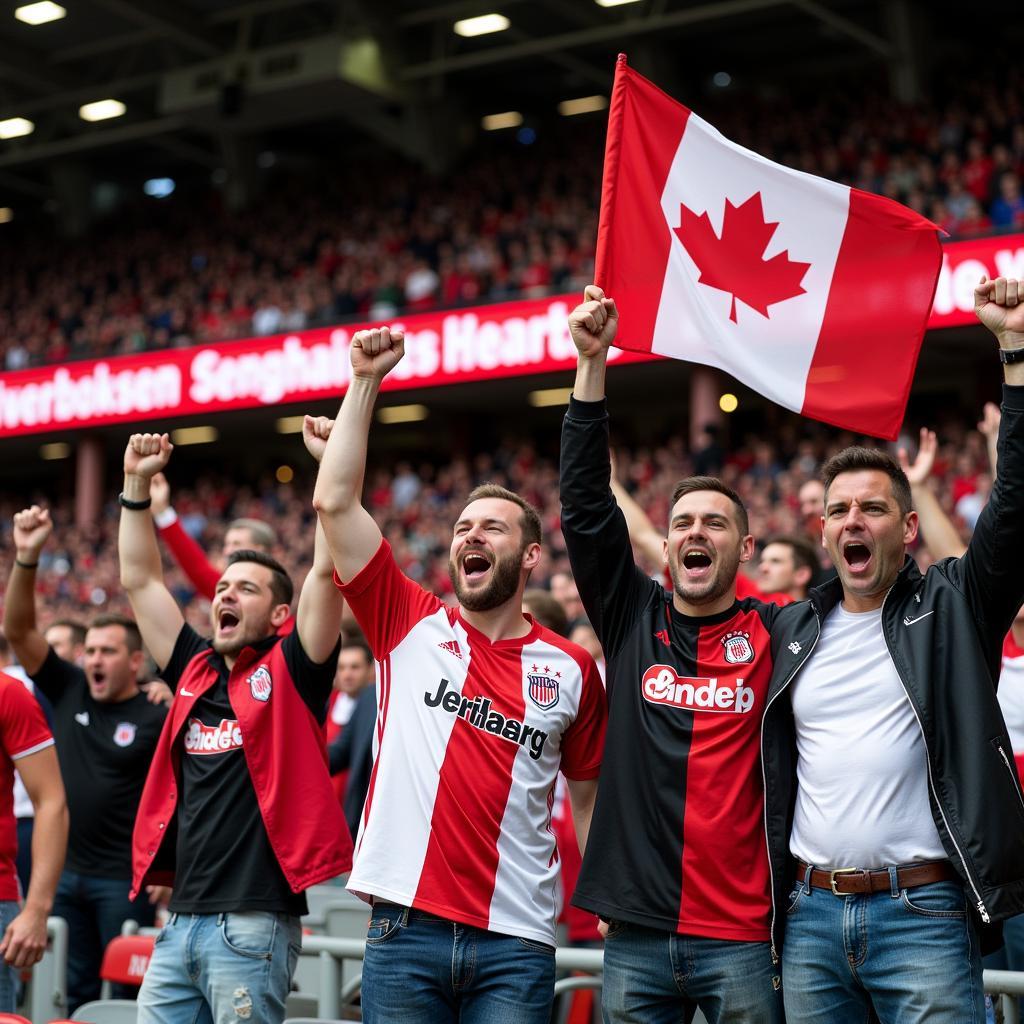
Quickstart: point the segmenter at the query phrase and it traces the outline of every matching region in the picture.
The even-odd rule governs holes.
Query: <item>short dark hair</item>
[[[142,637],[138,626],[135,621],[126,616],[114,613],[104,613],[95,617],[89,624],[88,629],[103,628],[111,626],[119,626],[123,628],[125,635],[125,640],[128,650],[133,653],[142,649]]]
[[[270,525],[260,520],[252,518],[238,518],[229,523],[227,530],[242,529],[249,531],[251,541],[261,550],[271,551],[277,542],[276,533]]]
[[[749,532],[749,517],[744,504],[738,493],[717,477],[707,476],[692,476],[680,480],[676,485],[672,495],[670,513],[680,498],[691,493],[702,491],[712,491],[726,496],[733,504],[736,510],[738,527],[742,536],[746,536]]]
[[[492,498],[505,500],[516,504],[522,511],[520,524],[525,544],[541,543],[542,537],[542,526],[540,516],[536,508],[520,495],[500,485],[490,482],[486,482],[473,489],[468,496],[466,501],[467,505],[478,500]]]
[[[50,628],[59,627],[68,628],[71,632],[73,644],[78,645],[84,644],[87,628],[80,622],[76,620],[64,618],[53,621],[47,628],[47,632]]]
[[[784,545],[790,548],[794,564],[794,569],[805,568],[810,569],[813,579],[820,570],[820,561],[815,546],[806,538],[793,535],[776,535],[765,541],[762,551],[772,544]]]
[[[538,588],[528,588],[523,595],[523,603],[531,615],[539,624],[551,630],[560,636],[567,637],[569,633],[569,621],[563,606],[549,591]]]
[[[836,477],[843,473],[867,470],[875,470],[885,473],[890,479],[893,495],[902,514],[907,514],[913,507],[910,483],[898,461],[891,455],[879,449],[860,446],[850,446],[828,459],[822,468],[821,474],[824,485],[826,507],[828,492]]]
[[[275,604],[282,604],[291,605],[294,594],[293,584],[284,567],[274,558],[265,552],[251,549],[239,549],[231,553],[227,560],[227,566],[231,566],[237,563],[254,563],[269,569],[271,573],[270,587]]]
[[[341,652],[354,649],[358,650],[362,653],[367,664],[372,664],[375,660],[373,654],[367,642],[362,636],[358,636],[351,639],[343,639],[341,647]]]

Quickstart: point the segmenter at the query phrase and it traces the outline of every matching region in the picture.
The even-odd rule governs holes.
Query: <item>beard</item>
[[[489,582],[482,589],[471,589],[464,584],[459,574],[457,564],[450,558],[448,568],[449,578],[460,605],[467,610],[475,612],[489,611],[503,604],[515,595],[519,585],[524,545],[517,553],[498,558],[493,565]]]
[[[697,605],[713,603],[725,594],[735,583],[736,576],[740,562],[739,551],[729,555],[719,552],[719,559],[714,572],[709,579],[697,584],[691,584],[686,578],[682,568],[675,559],[668,564],[675,594],[684,602]]]

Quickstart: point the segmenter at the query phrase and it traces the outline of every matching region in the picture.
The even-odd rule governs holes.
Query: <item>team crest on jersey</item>
[[[721,641],[725,649],[724,659],[731,664],[743,664],[752,662],[754,658],[754,651],[749,639],[749,633],[741,631],[735,631],[727,634]]]
[[[528,674],[527,678],[529,682],[528,693],[530,698],[536,706],[542,710],[548,710],[557,704],[559,697],[559,685],[557,680],[546,675]]]
[[[265,665],[261,665],[253,674],[248,677],[248,681],[252,695],[255,699],[266,703],[270,698],[272,687],[272,679],[269,671]]]
[[[130,722],[120,722],[116,727],[113,737],[114,741],[118,746],[123,748],[131,745],[136,737],[137,729],[137,724]]]

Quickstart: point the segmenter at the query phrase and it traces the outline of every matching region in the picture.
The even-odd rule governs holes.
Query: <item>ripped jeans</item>
[[[153,955],[138,997],[138,1024],[281,1024],[285,1017],[285,1003],[301,946],[300,919],[283,914],[253,911],[203,915],[173,914],[156,940]]]

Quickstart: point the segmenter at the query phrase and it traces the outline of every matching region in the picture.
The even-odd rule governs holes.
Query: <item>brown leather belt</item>
[[[857,868],[843,868],[832,870],[813,869],[810,875],[810,885],[814,888],[829,890],[835,895],[864,894],[887,891],[891,888],[890,875],[887,869],[866,870]],[[948,860],[912,864],[897,868],[897,888],[904,889],[944,881],[956,881],[959,877]],[[803,883],[807,870],[807,864],[797,860],[796,880]]]

